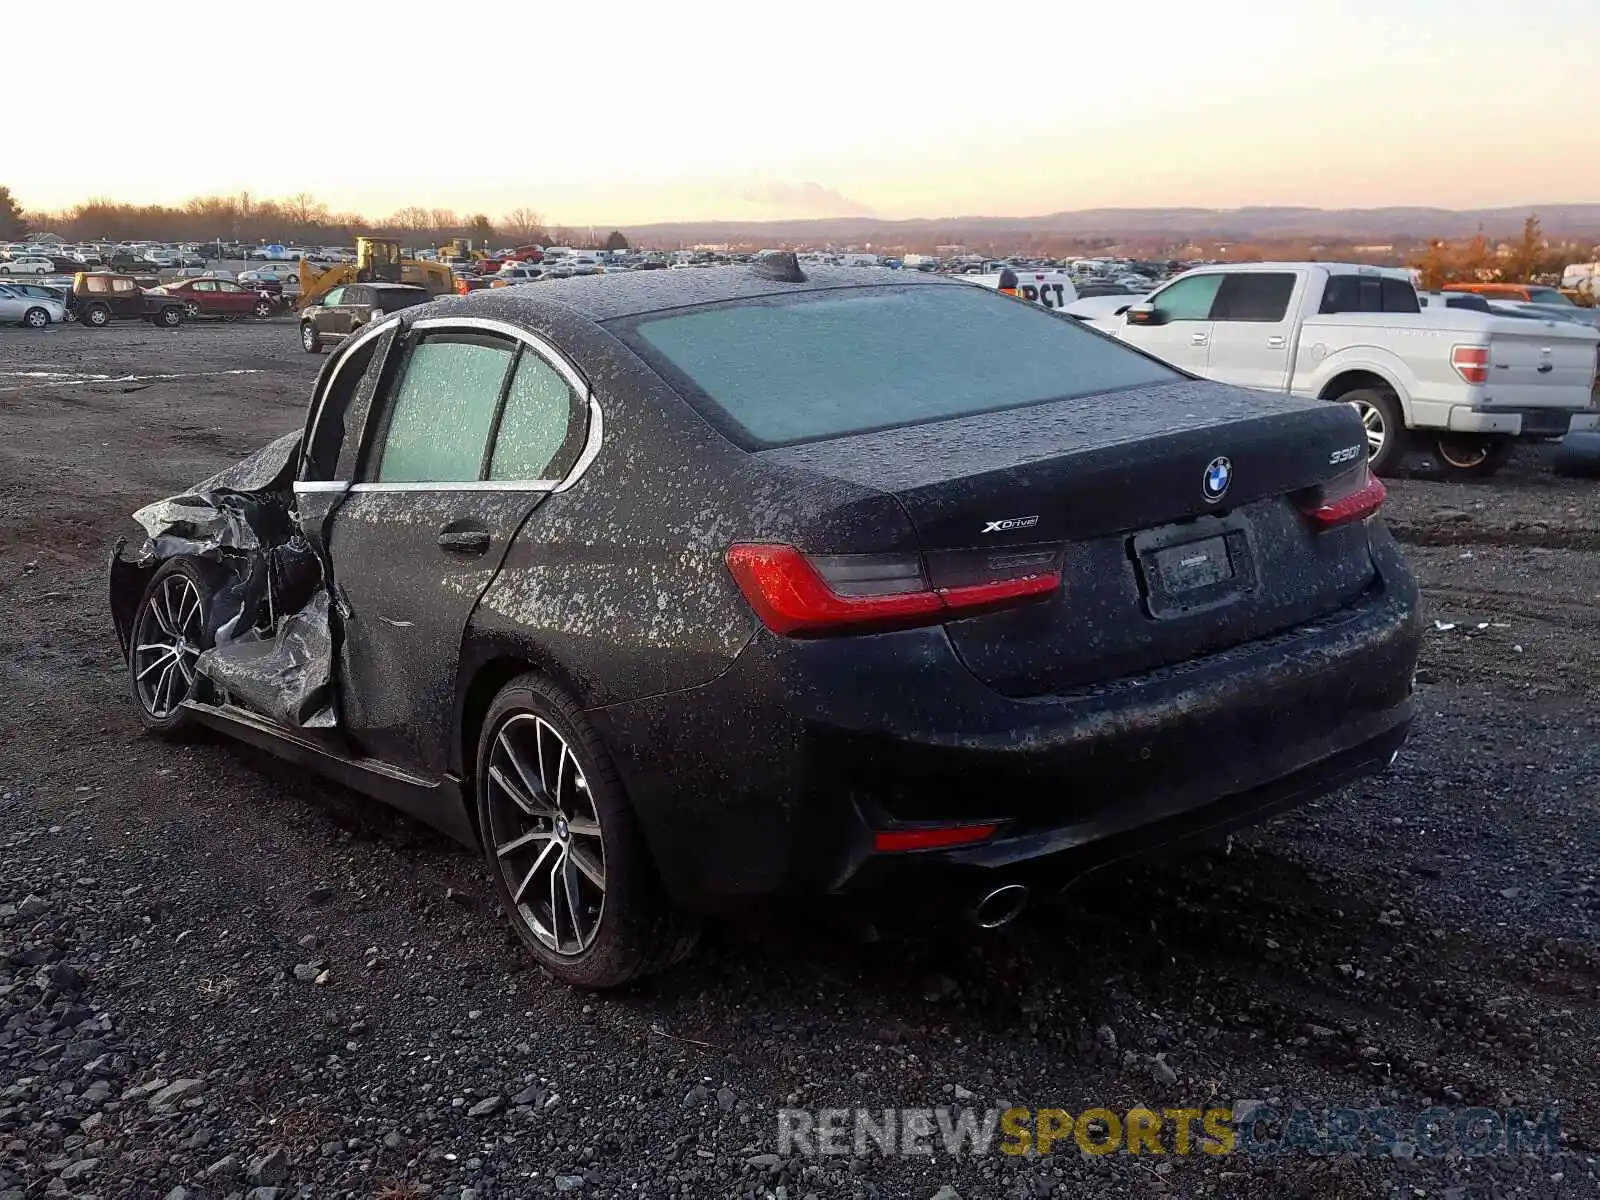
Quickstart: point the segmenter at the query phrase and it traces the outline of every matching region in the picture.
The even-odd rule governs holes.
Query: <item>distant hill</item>
[[[713,221],[665,223],[628,227],[623,232],[639,244],[750,242],[862,243],[959,242],[1018,236],[1123,237],[1222,238],[1240,240],[1307,238],[1388,240],[1470,236],[1481,230],[1492,238],[1518,235],[1528,214],[1537,213],[1546,236],[1600,238],[1600,203],[1565,203],[1467,210],[1419,207],[1391,207],[1367,209],[1323,209],[1304,207],[1090,209],[1019,218],[974,216],[899,220],[853,217],[774,221]]]

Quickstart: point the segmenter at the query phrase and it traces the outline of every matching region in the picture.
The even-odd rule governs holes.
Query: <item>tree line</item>
[[[30,230],[54,233],[69,241],[121,241],[135,238],[165,242],[202,242],[347,244],[357,235],[397,237],[416,244],[436,244],[465,237],[480,245],[508,241],[517,244],[559,244],[582,248],[626,248],[628,242],[618,230],[596,242],[596,232],[549,224],[535,208],[517,207],[496,220],[484,213],[462,214],[450,209],[410,206],[377,220],[357,213],[336,213],[307,192],[284,199],[259,199],[248,194],[194,197],[180,206],[127,204],[99,196],[58,212],[22,212],[6,187],[0,187],[0,238],[19,239]]]

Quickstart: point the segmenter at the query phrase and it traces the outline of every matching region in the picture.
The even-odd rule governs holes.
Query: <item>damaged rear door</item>
[[[329,515],[323,533],[344,628],[337,686],[345,730],[366,755],[427,779],[447,771],[462,636],[479,597],[492,580],[517,529],[555,486],[581,446],[586,430],[586,388],[578,373],[542,343],[508,326],[467,319],[418,321],[372,400],[355,480]]]

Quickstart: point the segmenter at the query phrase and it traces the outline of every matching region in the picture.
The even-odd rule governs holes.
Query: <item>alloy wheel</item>
[[[36,329],[46,328],[49,322],[49,315],[45,310],[36,308],[31,310],[26,314],[25,323],[30,327]]]
[[[171,715],[187,696],[196,678],[195,665],[203,647],[199,644],[204,632],[202,597],[195,583],[182,573],[169,574],[148,598],[135,631],[133,651],[136,689],[141,702],[151,715],[161,720]]]
[[[198,303],[192,300],[184,302],[184,310],[187,316],[191,318],[198,318],[201,314],[201,309]]]
[[[579,956],[591,946],[601,927],[606,895],[606,859],[600,819],[580,764],[566,740],[545,720],[529,712],[509,716],[495,736],[485,768],[489,828],[484,831],[518,917],[548,950],[563,957]]]
[[[1355,401],[1354,405],[1363,424],[1369,450],[1369,457],[1375,457],[1380,454],[1386,441],[1387,433],[1382,412],[1374,405],[1365,401]]]

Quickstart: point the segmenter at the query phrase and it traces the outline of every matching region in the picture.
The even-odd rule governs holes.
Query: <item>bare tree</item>
[[[506,214],[502,224],[521,242],[529,242],[544,232],[544,221],[541,214],[529,207],[519,207]]]

